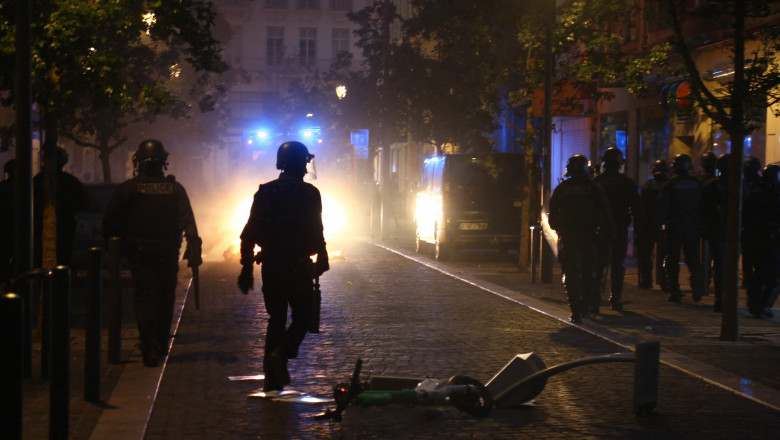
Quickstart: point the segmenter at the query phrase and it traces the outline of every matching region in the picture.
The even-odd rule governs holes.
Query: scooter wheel
[[[491,411],[494,405],[492,396],[490,392],[482,383],[475,379],[465,376],[457,375],[449,379],[448,383],[451,385],[473,385],[472,389],[462,392],[452,393],[449,398],[454,407],[460,411],[479,417],[487,416]]]

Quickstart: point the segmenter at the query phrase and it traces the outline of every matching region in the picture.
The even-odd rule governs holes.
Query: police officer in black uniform
[[[144,365],[151,367],[157,366],[167,354],[175,299],[179,254],[183,233],[186,238],[188,248],[186,253],[189,267],[198,267],[201,263],[201,243],[189,199],[183,186],[172,175],[164,176],[168,154],[160,141],[152,139],[142,141],[132,159],[137,175],[118,186],[107,206],[103,224],[103,234],[106,239],[116,236],[121,238],[123,256],[128,258],[133,278],[135,309]]]
[[[718,158],[717,165],[718,176],[705,183],[702,189],[701,212],[702,238],[708,243],[709,251],[713,264],[713,285],[715,293],[714,311],[720,312],[722,307],[722,299],[724,288],[724,280],[726,233],[728,177],[730,154],[723,154]],[[743,199],[747,194],[747,186],[743,191]]]
[[[269,317],[265,341],[263,366],[265,375],[264,392],[280,391],[291,381],[287,366],[288,360],[298,357],[299,347],[307,333],[313,310],[313,279],[329,269],[327,250],[323,234],[321,196],[317,188],[303,181],[307,165],[313,157],[303,143],[293,141],[284,143],[278,148],[276,168],[282,171],[278,179],[260,185],[255,195],[249,218],[241,234],[241,258],[242,270],[238,280],[239,289],[246,294],[253,286],[253,262],[261,262],[262,289],[265,306]],[[261,248],[260,255],[254,255],[255,244]],[[291,315],[291,324],[287,327],[288,307]],[[312,263],[312,255],[316,255],[316,263]]]
[[[590,179],[590,163],[585,156],[577,154],[569,158],[566,168],[565,179],[556,187],[550,199],[549,225],[558,233],[558,258],[561,264],[564,284],[571,310],[570,320],[575,323],[581,323],[583,317],[587,317],[600,298],[598,290],[598,277],[599,265],[594,256],[599,251],[599,234],[613,241],[615,228],[604,189],[597,183]]]
[[[761,184],[756,186],[745,199],[743,210],[743,221],[744,227],[743,238],[745,255],[755,262],[755,271],[749,279],[749,283],[747,287],[748,309],[750,314],[758,318],[770,318],[774,317],[771,310],[778,296],[778,283],[780,279],[780,166],[771,163],[765,167],[761,175]]]
[[[663,235],[659,227],[655,222],[656,205],[662,188],[669,177],[668,165],[664,159],[658,159],[651,166],[652,178],[645,182],[640,191],[640,199],[642,216],[640,228],[641,232],[637,238],[637,254],[639,281],[639,289],[651,289],[653,285],[653,266],[655,269],[656,283],[664,290],[668,289],[663,268],[663,259],[665,255]],[[653,258],[655,246],[655,260]]]
[[[760,177],[761,167],[761,161],[757,158],[753,156],[746,156],[743,161],[743,180],[749,192],[761,188],[763,184]],[[742,286],[745,287],[749,286],[751,277],[758,263],[753,261],[748,254],[742,252]],[[741,242],[742,248],[745,248],[744,238]]]
[[[662,189],[657,207],[658,223],[662,225],[668,241],[667,254],[664,264],[670,291],[669,302],[681,302],[682,295],[679,283],[679,257],[681,248],[684,254],[685,261],[691,276],[690,280],[694,301],[699,301],[702,293],[701,280],[702,265],[700,260],[699,243],[701,237],[699,222],[699,205],[701,198],[701,182],[689,174],[693,163],[687,154],[679,154],[673,159],[672,166],[674,176],[669,179]]]
[[[607,253],[607,260],[602,268],[603,274],[609,266],[611,289],[610,302],[612,310],[623,311],[622,295],[625,273],[624,261],[627,255],[628,239],[628,229],[633,221],[636,236],[642,235],[638,228],[640,216],[640,207],[638,186],[634,180],[619,171],[625,161],[622,151],[616,147],[608,147],[602,157],[603,172],[595,179],[605,190],[616,229],[615,240],[611,244]],[[601,276],[602,281],[607,277]]]

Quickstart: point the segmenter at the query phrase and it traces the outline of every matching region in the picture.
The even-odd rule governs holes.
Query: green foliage
[[[196,84],[202,84],[210,75],[222,72],[227,68],[220,58],[218,43],[211,34],[215,16],[211,3],[203,0],[171,0],[151,2],[136,0],[109,0],[95,1],[73,0],[42,0],[35,2],[31,24],[32,77],[34,100],[45,114],[56,115],[65,132],[74,138],[105,137],[109,135],[120,138],[120,130],[127,123],[165,113],[183,115],[188,105],[181,102],[187,97],[172,88],[171,71],[173,66],[189,65]],[[13,102],[14,0],[0,0],[0,90],[7,92],[5,106]],[[154,13],[155,21],[149,24],[142,19],[146,13]],[[112,129],[113,133],[98,133],[101,127]],[[210,96],[202,96],[205,102],[214,99]]]

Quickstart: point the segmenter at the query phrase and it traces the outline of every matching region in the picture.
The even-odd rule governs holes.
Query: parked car
[[[416,237],[416,248],[419,253],[427,245],[432,245],[434,257],[439,260],[446,260],[455,249],[492,247],[501,249],[518,248],[521,225],[523,170],[523,155],[510,153],[490,153],[485,155],[457,154],[431,157],[424,161],[415,211]]]

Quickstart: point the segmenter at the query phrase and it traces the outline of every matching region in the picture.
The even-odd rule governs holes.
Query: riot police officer
[[[281,391],[291,380],[287,366],[288,360],[298,357],[299,347],[305,337],[312,314],[313,277],[320,275],[329,269],[327,249],[323,234],[321,197],[318,189],[312,185],[303,181],[309,163],[313,157],[303,143],[293,141],[284,143],[278,148],[276,168],[282,171],[277,179],[260,185],[255,195],[249,218],[241,234],[241,258],[242,270],[238,280],[239,289],[246,294],[253,286],[253,262],[261,262],[262,289],[265,306],[269,317],[265,340],[263,367],[265,375],[264,392]],[[255,244],[261,248],[260,256],[254,255]],[[291,315],[291,324],[287,327],[288,307]],[[316,264],[310,259],[316,254]]]
[[[653,267],[655,267],[656,282],[663,290],[667,290],[665,274],[663,270],[663,259],[665,255],[663,235],[659,227],[655,222],[656,206],[661,189],[670,176],[667,162],[662,159],[658,159],[651,166],[652,177],[641,187],[640,195],[641,210],[643,214],[640,227],[641,233],[637,239],[637,253],[639,284],[639,289],[651,289],[653,285]],[[655,259],[653,259],[653,247],[655,247]]]
[[[123,255],[128,258],[133,279],[135,310],[144,364],[151,367],[159,365],[167,353],[175,299],[175,290],[177,283],[178,259],[183,233],[187,241],[188,266],[197,268],[201,263],[201,243],[189,199],[183,186],[172,175],[164,176],[168,154],[159,140],[150,139],[142,141],[132,159],[136,175],[118,186],[108,204],[103,223],[104,238],[121,237]]]
[[[625,272],[624,261],[627,255],[628,239],[628,228],[633,222],[636,235],[642,234],[638,229],[638,224],[640,207],[638,186],[633,179],[620,172],[624,159],[622,151],[616,147],[608,147],[602,157],[603,172],[595,179],[605,190],[616,229],[615,238],[606,254],[602,274],[609,266],[611,294],[609,300],[613,310],[622,311],[622,295]],[[607,279],[603,275],[602,280]]]
[[[598,303],[598,261],[593,257],[599,250],[599,234],[614,241],[614,224],[604,190],[599,184],[590,179],[590,163],[584,155],[576,154],[569,158],[566,166],[565,179],[556,187],[550,199],[549,225],[558,233],[558,258],[561,264],[564,284],[571,310],[570,320],[575,323],[580,323]]]
[[[761,163],[759,159],[753,156],[746,156],[743,161],[743,180],[748,191],[751,192],[755,189],[760,189],[763,185],[760,174],[761,170]],[[758,263],[753,261],[749,255],[742,252],[742,283],[743,287],[749,286],[751,277]],[[741,243],[742,247],[745,247],[744,238]]]
[[[691,277],[690,283],[693,293],[694,301],[699,301],[702,293],[701,278],[702,265],[700,261],[699,244],[700,237],[699,214],[699,205],[701,197],[701,182],[689,174],[692,166],[690,157],[686,154],[679,154],[673,159],[672,166],[674,176],[670,178],[662,188],[658,203],[658,223],[662,225],[667,239],[667,255],[664,262],[664,268],[669,286],[670,294],[668,301],[680,303],[682,296],[679,283],[679,257],[681,248]]]
[[[724,274],[726,235],[726,220],[728,185],[728,177],[730,154],[723,154],[718,158],[717,165],[718,176],[704,184],[702,189],[701,212],[702,237],[706,240],[713,263],[713,285],[715,293],[714,311],[720,312],[722,305],[722,297],[724,289]],[[746,185],[743,191],[743,198],[747,193]]]
[[[743,218],[744,230],[743,234],[744,252],[755,264],[755,272],[749,279],[747,288],[748,306],[749,313],[758,318],[773,318],[772,308],[778,296],[778,281],[780,277],[780,166],[771,164],[765,167],[761,175],[761,184],[755,187],[745,199],[743,210]]]

